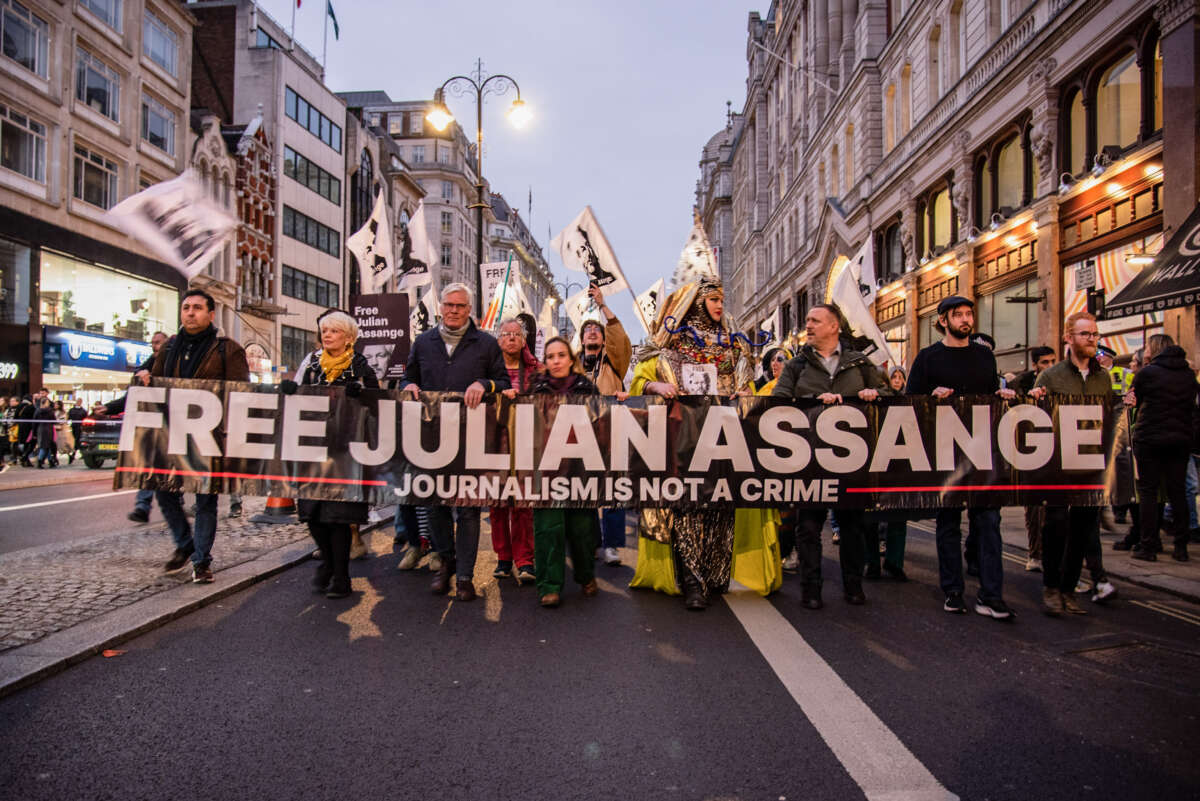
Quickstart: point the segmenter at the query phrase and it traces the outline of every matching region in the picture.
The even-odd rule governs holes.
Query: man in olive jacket
[[[148,376],[249,382],[249,369],[244,349],[234,341],[219,335],[213,322],[215,317],[215,302],[211,295],[200,289],[190,289],[183,295],[180,312],[181,328],[155,355]],[[170,528],[175,545],[174,554],[163,568],[169,573],[184,567],[190,556],[193,568],[192,579],[194,583],[210,583],[214,580],[211,568],[211,550],[215,536],[217,513],[217,494],[197,493],[194,537],[182,506],[182,492],[156,491],[158,504]],[[144,369],[137,375],[145,384],[150,381]]]
[[[840,340],[843,316],[836,305],[820,303],[809,312],[806,319],[807,342],[798,355],[786,364],[771,395],[790,399],[815,398],[826,405],[841,403],[845,397],[856,397],[865,401],[874,401],[882,394],[891,394],[885,377],[862,353],[849,349]],[[796,513],[796,537],[802,582],[802,603],[807,609],[821,609],[821,530],[828,513],[828,508],[799,508]],[[855,605],[865,603],[862,581],[865,560],[864,545],[864,514],[862,510],[834,509],[833,513],[840,529],[840,559],[845,600]]]
[[[1062,613],[1086,614],[1075,599],[1075,588],[1078,582],[1086,552],[1095,539],[1095,552],[1099,547],[1100,508],[1094,506],[1046,507],[1046,523],[1042,532],[1043,612],[1054,617]],[[1099,334],[1095,317],[1087,312],[1077,312],[1067,317],[1064,326],[1064,340],[1067,345],[1067,358],[1040,373],[1029,396],[1038,399],[1051,395],[1089,396],[1101,399],[1106,409],[1112,405],[1113,393],[1110,375],[1096,359]]]

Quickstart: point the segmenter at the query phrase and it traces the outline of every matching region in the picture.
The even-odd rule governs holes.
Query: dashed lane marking
[[[47,501],[0,507],[0,512],[7,512],[67,503],[72,503],[85,500],[101,498],[107,498],[130,494],[139,490],[125,490],[112,492]]]
[[[772,604],[752,591],[734,582],[724,599],[774,672],[851,777],[863,791],[868,801],[957,801],[958,797],[943,786],[802,637]]]

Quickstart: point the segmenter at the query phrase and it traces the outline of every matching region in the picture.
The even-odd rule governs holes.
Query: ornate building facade
[[[1032,346],[1060,346],[1062,319],[1072,311],[1100,306],[1131,279],[1197,205],[1197,5],[1195,0],[1088,2],[1081,0],[830,0],[776,0],[765,17],[749,14],[747,96],[730,155],[733,265],[727,280],[732,303],[749,324],[776,318],[788,331],[802,331],[805,309],[825,299],[840,267],[870,239],[878,284],[875,317],[904,364],[937,337],[932,325],[937,300],[954,293],[975,299],[977,327],[993,335],[1002,370],[1023,369]],[[1141,346],[1148,334],[1165,330],[1190,349],[1197,343],[1193,308],[1101,321],[1102,340],[1124,355]]]

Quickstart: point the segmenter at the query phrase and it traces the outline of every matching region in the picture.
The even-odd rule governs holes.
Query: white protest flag
[[[552,297],[547,297],[544,301],[536,322],[539,327],[553,327],[555,320],[555,299]]]
[[[717,262],[714,254],[700,220],[696,218],[671,280],[671,291],[685,284],[705,277],[718,278]]]
[[[491,330],[503,320],[524,312],[532,313],[532,309],[521,286],[519,267],[520,262],[511,259],[506,269],[507,282],[502,278],[493,289],[488,306],[485,310],[484,318],[480,325],[483,330]]]
[[[578,293],[568,298],[565,304],[567,315],[573,326],[572,343],[573,350],[577,350],[580,342],[580,335],[582,324],[589,319],[601,320],[601,313],[598,307],[592,304],[586,288]]]
[[[605,236],[590,206],[587,206],[578,216],[551,241],[550,247],[559,253],[565,267],[588,275],[589,283],[598,285],[605,296],[630,289],[612,248]]]
[[[432,283],[432,267],[438,263],[439,257],[428,235],[426,224],[424,204],[422,200],[406,226],[407,236],[402,247],[399,268],[398,291],[407,291],[412,288]]]
[[[209,197],[202,182],[191,169],[177,178],[151,186],[121,202],[107,212],[107,220],[140,241],[189,280],[202,272],[222,246],[227,235],[237,227],[237,220]]]
[[[437,324],[439,307],[436,293],[430,284],[424,294],[418,298],[419,288],[413,287],[409,290],[410,302],[410,340],[415,340],[418,335],[433,328]]]
[[[651,287],[644,292],[636,296],[636,301],[642,312],[642,319],[652,324],[658,311],[660,302],[664,299],[665,283],[664,279],[659,278]],[[647,334],[651,333],[647,329]]]
[[[378,294],[388,291],[388,284],[395,272],[392,233],[386,205],[384,201],[384,193],[379,191],[372,212],[363,227],[347,238],[345,243],[346,247],[355,257],[359,265],[360,289],[361,294]]]
[[[868,297],[873,299],[875,295],[872,238],[868,237],[860,250],[843,268],[834,283],[831,299],[843,312],[855,333],[870,338],[876,345],[876,349],[867,355],[870,361],[877,365],[889,361],[896,363],[899,359],[898,354],[894,353],[878,325],[870,308]],[[862,281],[867,276],[869,283]]]

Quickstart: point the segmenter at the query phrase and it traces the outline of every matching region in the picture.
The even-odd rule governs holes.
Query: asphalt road
[[[126,519],[126,515],[133,507],[134,491],[112,492],[112,470],[97,471],[96,480],[22,489],[0,490],[0,554],[36,546],[78,539],[125,529],[134,524]],[[27,472],[26,468],[9,468]]]
[[[1200,764],[1193,756],[1200,724],[1200,609],[1123,583],[1120,600],[1083,618],[1049,619],[1036,612],[1039,577],[1006,563],[1006,596],[1020,616],[1013,624],[941,612],[931,536],[910,528],[908,584],[869,583],[866,607],[844,605],[837,579],[826,580],[826,610],[803,611],[795,577],[770,601],[738,596],[701,614],[684,612],[679,600],[626,588],[632,568],[599,568],[602,593],[586,600],[571,586],[558,610],[538,609],[532,589],[486,581],[480,601],[462,605],[427,593],[428,572],[398,574],[392,554],[354,563],[356,596],[338,603],[311,594],[306,564],[127,643],[118,657],[92,659],[0,701],[0,782],[5,798],[523,799],[857,799],[893,792],[896,799],[1145,799],[1195,798]],[[490,576],[493,555],[488,551],[479,568]],[[838,574],[827,545],[827,577]]]

